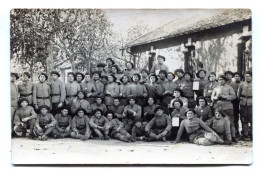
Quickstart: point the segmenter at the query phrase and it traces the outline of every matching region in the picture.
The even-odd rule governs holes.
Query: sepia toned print
[[[250,9],[101,9],[12,9],[10,13],[11,100],[12,164],[19,164],[139,164],[148,165],[199,164],[252,164],[253,125],[252,120],[252,18]]]

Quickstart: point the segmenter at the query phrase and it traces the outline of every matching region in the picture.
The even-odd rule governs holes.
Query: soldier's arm
[[[60,98],[60,102],[64,102],[66,95],[65,85],[62,81],[60,85],[61,97]]]
[[[89,126],[93,128],[97,128],[99,126],[94,123],[94,117],[92,116],[89,121]]]
[[[177,136],[175,140],[177,143],[179,142],[185,127],[184,126],[185,120],[183,120],[180,125],[180,127],[178,131]]]
[[[57,123],[56,119],[54,118],[52,114],[50,114],[50,118],[51,122],[50,124],[51,126],[55,126]]]
[[[28,120],[32,119],[36,119],[37,117],[37,115],[33,107],[30,107],[31,111],[30,112],[31,116],[27,117],[30,119]]]
[[[229,90],[229,95],[226,96],[226,99],[231,101],[235,99],[236,99],[236,95],[234,90],[230,85]]]
[[[172,122],[169,116],[165,115],[167,121],[167,125],[165,131],[169,132],[170,130],[171,132],[172,126]]]
[[[19,117],[19,110],[16,110],[14,116],[13,124],[14,123],[16,125],[20,124],[21,122],[21,121]]]
[[[76,115],[72,120],[71,124],[72,130],[72,131],[77,132],[78,131],[76,127]]]
[[[200,119],[199,118],[199,123],[201,127],[205,130],[209,132],[214,133],[214,131],[204,122]]]
[[[149,130],[153,127],[155,120],[155,118],[154,118],[148,123],[147,124],[145,127],[145,131],[151,131]]]
[[[90,137],[91,133],[90,132],[89,119],[86,115],[86,131],[85,135],[88,139]]]

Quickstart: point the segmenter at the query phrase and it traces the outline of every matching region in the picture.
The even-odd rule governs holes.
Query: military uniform
[[[38,114],[35,125],[34,130],[34,131],[36,135],[36,136],[40,136],[44,135],[47,136],[51,134],[57,123],[56,119],[54,118],[52,114],[48,113],[44,116],[42,114]],[[45,127],[46,125],[50,125],[50,127]]]
[[[156,83],[146,83],[144,84],[146,88],[148,93],[148,97],[152,97],[155,101],[156,104],[161,104],[161,101],[163,93],[163,89],[162,85],[155,82]]]
[[[183,97],[186,97],[188,101],[188,108],[194,108],[196,106],[196,102],[194,98],[193,83],[194,82],[190,81],[184,80],[186,81],[181,82],[178,87],[182,92],[183,93]]]
[[[108,106],[108,110],[109,110],[114,113],[114,116],[121,121],[122,119],[122,117],[124,110],[125,107],[122,105],[117,105],[119,106],[112,105],[114,106]]]
[[[150,121],[154,118],[155,114],[154,112],[155,110],[159,105],[155,104],[151,105],[148,105],[144,107],[143,112],[144,114],[143,119],[145,122],[149,122]]]
[[[162,102],[161,102],[164,106],[168,106],[168,105],[173,98],[174,98],[173,95],[174,90],[177,89],[178,85],[175,82],[171,81],[166,81],[166,82],[162,84],[163,92],[164,94],[167,90],[169,93],[163,95]]]
[[[174,105],[173,104],[175,100],[181,100],[183,103],[183,107],[188,108],[188,99],[185,97],[180,97],[176,98],[175,96],[175,98],[171,100],[170,104],[170,108],[174,109]]]
[[[97,135],[99,138],[103,138],[105,136],[106,139],[108,137],[109,129],[109,123],[108,119],[104,116],[102,114],[101,118],[96,118],[95,115],[91,117],[89,123],[90,127],[92,128],[94,133],[93,134],[93,135]],[[102,127],[104,129],[101,129]],[[101,128],[99,128],[100,126]]]
[[[125,129],[130,133],[132,128],[134,124],[134,119],[137,118],[141,118],[142,113],[142,109],[140,105],[135,104],[133,105],[127,105],[124,109],[123,115],[123,119],[122,119],[125,126]],[[134,112],[136,112],[135,116],[134,113]]]
[[[93,104],[91,104],[92,114],[94,112],[94,110],[96,110],[98,108],[98,109],[101,109],[103,111],[103,113],[107,112],[107,106],[105,104],[101,103],[99,106],[97,103],[93,103]],[[93,115],[93,114],[92,115]]]
[[[90,122],[88,116],[84,115],[83,117],[80,117],[77,115],[76,114],[72,120],[72,126],[71,124],[72,128],[71,136],[72,138],[76,138],[78,139],[84,137],[86,138],[84,139],[88,139],[90,137],[91,133],[91,131],[89,125],[90,125],[89,122]]]
[[[96,88],[96,93],[94,93],[95,98],[97,96],[98,97],[102,97],[103,99],[104,95],[104,90],[105,88],[103,83],[99,80],[95,81],[94,80],[94,85]]]
[[[67,106],[68,105],[71,106],[73,101],[77,96],[77,94],[80,90],[81,91],[80,85],[77,82],[73,81],[74,82],[69,82],[65,84],[66,96],[65,102]]]
[[[212,118],[213,117],[211,108],[208,106],[201,107],[199,106],[194,109],[196,113],[198,118],[199,118],[205,122]]]
[[[58,77],[55,81],[51,81],[51,98],[53,114],[57,114],[58,113],[57,108],[58,110],[58,105],[60,102],[64,103],[65,97],[66,96],[65,85]]]
[[[119,87],[119,96],[121,105],[125,106],[128,105],[128,94],[129,96],[128,92],[129,94],[130,83],[125,83],[127,84],[121,83]]]
[[[72,102],[71,110],[73,115],[75,115],[77,110],[77,109],[81,108],[85,109],[88,116],[91,116],[92,112],[92,109],[90,104],[87,100],[83,99],[81,100],[77,98],[77,99]]]
[[[159,75],[159,71],[163,70],[167,72],[168,74],[169,71],[168,66],[164,64],[157,64],[153,65],[150,71],[150,73],[156,73],[154,74]]]
[[[112,137],[119,140],[127,142],[130,141],[131,135],[125,130],[123,126],[124,126],[123,123],[116,118],[109,121],[109,125],[110,133],[111,137]]]
[[[218,134],[221,139],[225,141],[225,140],[230,141],[232,140],[231,135],[230,125],[230,121],[226,118],[222,117],[221,119],[217,119],[214,117],[208,121],[207,124],[210,128],[211,128]]]
[[[207,124],[200,119],[195,117],[191,119],[192,120],[186,119],[182,121],[176,138],[176,142],[179,142],[181,137],[184,130],[185,129],[189,136],[189,139],[191,143],[193,143],[201,145],[211,145],[214,143],[223,143],[223,142],[218,135],[215,135],[213,130],[207,126]]]
[[[95,85],[94,82],[90,81],[90,82],[83,81],[85,82],[83,82],[80,84],[81,90],[82,91],[84,92],[86,98],[89,102],[90,104],[94,103],[97,90]],[[87,96],[90,95],[89,97]]]
[[[253,125],[252,118],[252,82],[248,83],[249,82],[245,82],[241,83],[238,89],[237,95],[240,100],[240,111],[242,126],[243,135],[244,137],[248,137],[249,129],[248,123],[252,124],[251,125],[251,132],[253,135],[252,129]]]
[[[112,94],[106,94],[105,99],[105,103],[108,107],[109,106],[113,105],[114,99],[114,98],[119,96],[119,85],[116,83],[115,82],[108,84],[105,88],[105,90],[111,93]]]
[[[57,123],[54,130],[53,131],[53,135],[57,137],[66,137],[70,136],[71,132],[71,127],[72,119],[70,115],[64,116],[60,113],[55,115],[55,120],[56,118]],[[67,129],[69,126],[69,131],[66,131],[66,127]],[[58,129],[60,129],[64,132],[59,132],[61,131]]]
[[[35,121],[37,117],[37,115],[34,110],[33,107],[29,106],[28,106],[25,108],[21,107],[16,110],[15,113],[13,122],[14,124],[14,130],[16,133],[19,132],[23,132],[24,134],[26,133],[26,129],[30,128],[30,132],[31,136],[33,134],[33,130],[35,123]],[[23,122],[22,119],[27,118],[29,117],[31,119],[26,122]],[[22,122],[25,125],[21,125]]]
[[[29,82],[21,82],[18,86],[18,91],[20,94],[20,98],[27,98],[29,102],[29,106],[30,104],[32,107],[33,101],[33,86],[34,86],[32,82],[28,81]]]
[[[171,120],[166,114],[162,114],[161,116],[156,116],[146,125],[145,130],[148,134],[147,135],[154,140],[163,138],[164,136],[165,138],[170,136],[172,127]],[[159,138],[157,137],[159,134]]]
[[[38,105],[38,107],[42,106],[43,105],[47,105],[45,106],[51,107],[51,103],[50,99],[51,89],[49,85],[48,86],[47,82],[40,82],[36,84],[33,87],[33,103],[34,105]]]
[[[18,89],[16,85],[12,82],[11,83],[11,124],[13,124],[14,115],[15,111],[18,107]]]
[[[136,126],[135,125],[132,129],[131,136],[136,139],[139,140],[141,140],[145,138],[145,126],[143,123],[140,128]]]
[[[208,105],[212,106],[213,104],[211,98],[212,93],[214,88],[219,85],[218,84],[215,80],[214,82],[210,82],[205,85],[204,90],[204,98],[205,96],[208,103]]]
[[[145,100],[148,95],[146,87],[142,84],[141,85],[138,81],[137,83],[133,82],[134,83],[131,83],[129,88],[128,95],[129,98],[134,98],[136,101],[136,103],[143,107],[144,106],[146,102]]]

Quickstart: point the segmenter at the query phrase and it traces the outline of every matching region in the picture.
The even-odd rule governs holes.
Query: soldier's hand
[[[64,105],[63,104],[61,101],[58,105],[58,108],[60,108]]]
[[[38,111],[38,107],[39,108],[37,104],[35,106],[36,111],[37,109]]]
[[[65,131],[61,128],[58,128],[58,130],[61,134],[62,133]]]
[[[70,131],[70,127],[67,127],[65,131],[68,132]]]
[[[23,118],[22,121],[24,122],[26,122],[30,119],[28,118]]]
[[[116,132],[119,132],[120,130],[119,126],[116,130]]]
[[[166,136],[166,135],[168,131],[166,130],[161,133],[162,136]]]
[[[88,97],[92,96],[92,93],[88,93],[87,96]]]

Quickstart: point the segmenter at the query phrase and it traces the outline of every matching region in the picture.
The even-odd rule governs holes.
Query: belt
[[[32,93],[28,93],[30,94],[20,94],[20,96],[25,97],[32,95]]]
[[[67,98],[72,97],[76,97],[78,95],[66,95]]]
[[[38,99],[49,99],[49,97],[35,97]]]
[[[252,98],[252,96],[248,96],[242,95],[239,97],[248,98]]]
[[[51,94],[52,98],[54,96],[60,96],[62,94]]]

